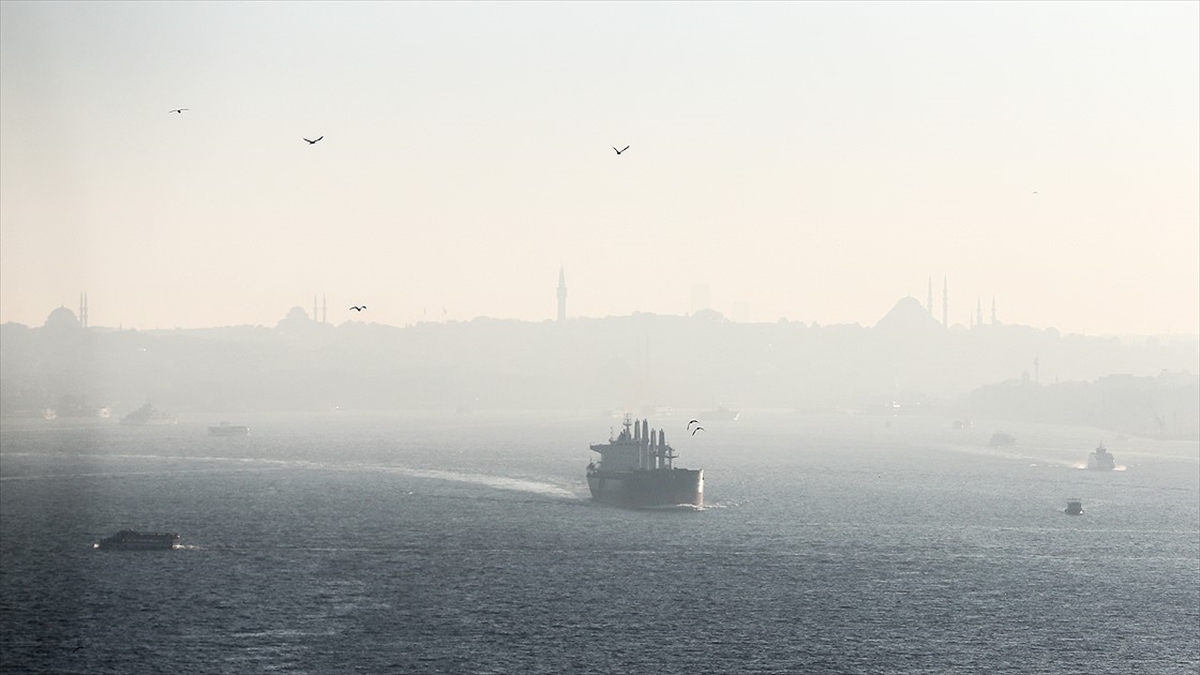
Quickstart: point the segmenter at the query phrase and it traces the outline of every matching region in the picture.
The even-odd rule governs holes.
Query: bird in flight
[[[688,422],[687,427],[690,431],[692,425],[695,424],[699,425],[699,420],[693,418]]]
[[[349,309],[361,312],[362,310],[366,309],[366,308],[365,304],[364,306],[353,306]]]
[[[323,139],[323,135],[314,140],[310,140],[306,138],[302,138],[310,145],[314,144]]]
[[[182,114],[180,113],[190,110],[186,108],[177,108],[179,109],[174,109],[167,111],[170,113],[175,113]]]
[[[616,146],[612,146],[617,155],[621,154],[625,151],[629,149],[630,145],[628,145],[623,148],[619,150],[614,147]]]
[[[694,436],[696,432],[703,430],[704,430],[704,427],[698,425],[692,430],[691,435]]]

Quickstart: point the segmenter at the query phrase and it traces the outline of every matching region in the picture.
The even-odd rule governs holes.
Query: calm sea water
[[[337,413],[245,417],[253,435],[241,438],[208,438],[209,419],[186,419],[168,428],[126,428],[109,421],[8,421],[0,425],[0,671],[50,673],[1200,673],[1200,443],[1132,439],[1119,442],[1094,429],[985,423],[960,431],[941,418],[800,415],[748,410],[739,422],[708,422],[706,432],[688,436],[685,415],[652,420],[681,454],[680,465],[706,468],[706,508],[630,512],[591,503],[583,480],[589,443],[605,441],[618,421],[589,415],[451,414],[374,415]],[[125,526],[181,532],[184,549],[123,554],[93,550],[91,544]],[[1108,474],[1082,470],[1087,453],[1103,438],[1122,469]],[[1000,428],[1019,438],[1017,447],[992,450],[986,440]],[[1063,515],[1067,497],[1083,499],[1084,516]]]

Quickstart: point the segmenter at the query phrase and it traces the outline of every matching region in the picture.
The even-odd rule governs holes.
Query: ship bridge
[[[677,456],[673,448],[666,443],[664,430],[653,430],[649,428],[648,420],[634,420],[631,414],[626,414],[623,423],[623,429],[616,438],[610,438],[609,442],[604,444],[593,444],[589,447],[601,455],[600,469],[615,472],[642,470],[673,469],[674,460]]]

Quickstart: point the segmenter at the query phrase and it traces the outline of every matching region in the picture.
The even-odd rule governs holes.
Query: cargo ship
[[[169,550],[174,548],[180,539],[180,535],[176,533],[164,532],[140,532],[132,530],[121,530],[112,536],[103,538],[94,548],[106,550]]]
[[[608,504],[636,508],[655,506],[684,505],[703,506],[703,469],[676,468],[673,463],[677,456],[673,448],[666,443],[664,430],[650,430],[648,420],[635,420],[628,413],[624,418],[622,431],[606,443],[590,445],[591,450],[600,453],[600,460],[589,463],[586,474],[589,488],[594,500]]]

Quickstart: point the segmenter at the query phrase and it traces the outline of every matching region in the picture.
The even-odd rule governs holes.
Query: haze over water
[[[738,422],[708,423],[708,434],[693,438],[675,429],[685,418],[662,418],[682,465],[706,469],[706,506],[703,510],[627,511],[592,504],[583,479],[588,443],[604,441],[609,421],[590,416],[403,414],[253,416],[251,437],[210,438],[197,418],[160,428],[12,420],[0,427],[0,522],[5,672],[434,672],[1195,673],[1200,666],[1200,489],[1198,444],[1134,439],[1109,444],[1124,472],[1101,473],[1078,468],[1097,437],[1096,429],[1045,425],[1007,425],[1020,442],[1015,448],[988,448],[992,422],[954,431],[942,419],[840,415],[747,411]],[[125,525],[182,532],[184,549],[142,555],[91,550],[91,543]],[[1084,516],[1062,514],[1068,496],[1084,500]]]

